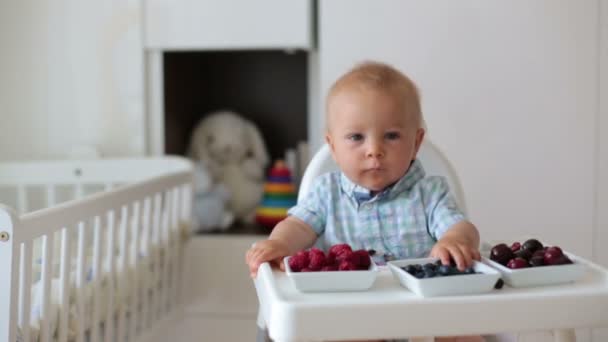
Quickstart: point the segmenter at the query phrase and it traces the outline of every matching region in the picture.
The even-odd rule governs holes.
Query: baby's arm
[[[251,277],[255,279],[259,266],[264,262],[271,262],[277,264],[284,271],[284,266],[281,260],[286,256],[291,255],[300,250],[310,247],[315,241],[317,236],[314,230],[307,224],[303,221],[293,216],[289,216],[275,226],[267,240],[261,241],[254,244],[246,253],[245,260],[249,267]]]
[[[462,220],[452,225],[441,237],[432,249],[430,255],[441,259],[443,264],[450,264],[450,256],[456,263],[458,268],[462,270],[471,265],[473,260],[480,260],[479,245],[480,241],[479,232],[473,224],[465,220]]]

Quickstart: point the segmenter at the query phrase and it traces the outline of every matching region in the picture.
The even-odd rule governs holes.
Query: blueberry
[[[414,274],[418,272],[417,271],[415,267],[415,266],[410,264],[403,268],[407,273],[414,275]]]
[[[439,259],[435,261],[435,265],[438,267],[442,265],[442,263],[441,259]]]
[[[447,276],[452,274],[452,267],[448,265],[442,265],[438,268],[437,272],[443,276]]]
[[[473,267],[470,267],[464,270],[464,274],[474,274],[476,273]]]
[[[426,273],[422,271],[418,272],[414,275],[414,276],[419,279],[421,279],[425,277],[426,275]]]
[[[436,265],[432,263],[428,263],[424,265],[421,267],[425,270],[427,269],[434,270],[435,270],[436,266]]]
[[[425,277],[428,278],[432,278],[436,276],[436,272],[434,270],[430,269],[427,269],[423,272],[425,272]]]
[[[496,283],[494,287],[496,289],[501,289],[503,287],[504,283],[504,281],[500,278],[499,278]]]

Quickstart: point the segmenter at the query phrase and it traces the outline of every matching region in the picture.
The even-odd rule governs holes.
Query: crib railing
[[[32,165],[37,174],[30,169],[19,173],[18,164],[0,168],[0,185],[9,183],[18,187],[43,186],[47,208],[20,215],[7,207],[0,208],[0,341],[17,341],[17,333],[22,341],[31,341],[36,334],[39,341],[115,341],[134,340],[143,331],[172,310],[178,302],[182,233],[190,222],[192,194],[192,178],[190,164],[184,161],[159,159],[134,162],[98,161],[82,164],[66,162]],[[74,196],[81,199],[56,204],[55,189],[60,184],[74,186]],[[95,183],[104,184],[105,191],[83,197],[82,187]],[[17,200],[22,211],[27,211],[28,196],[26,190],[17,190]],[[37,318],[37,325],[32,327],[32,317]],[[111,190],[117,184],[126,184]]]

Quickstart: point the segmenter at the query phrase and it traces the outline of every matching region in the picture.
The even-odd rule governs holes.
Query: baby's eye
[[[363,140],[363,135],[358,133],[354,133],[347,136],[347,140],[348,139],[352,141],[359,141]]]
[[[394,140],[399,139],[400,135],[398,132],[389,132],[385,134],[385,138],[389,140]]]

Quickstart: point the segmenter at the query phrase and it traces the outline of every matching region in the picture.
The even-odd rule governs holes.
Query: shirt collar
[[[410,189],[416,183],[425,176],[425,172],[421,164],[417,158],[410,166],[404,176],[399,179],[396,183],[388,187],[375,196],[381,198],[387,195],[394,195]],[[353,182],[342,172],[341,175],[341,188],[348,196],[354,199],[358,204],[372,199],[371,191]]]

